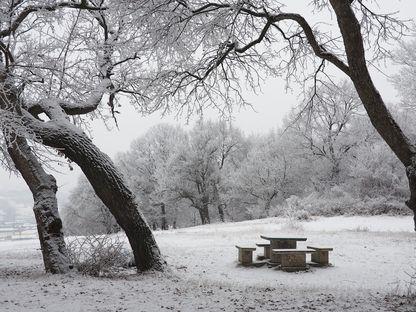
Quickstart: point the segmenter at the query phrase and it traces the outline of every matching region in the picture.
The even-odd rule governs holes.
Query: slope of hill
[[[131,270],[112,278],[92,278],[73,273],[61,277],[42,274],[41,257],[36,240],[0,242],[0,311],[218,311],[415,311],[413,306],[403,298],[392,296],[408,290],[409,275],[416,260],[416,237],[412,229],[412,217],[380,217],[347,217],[319,218],[313,221],[288,225],[287,220],[274,218],[235,223],[217,224],[155,233],[156,238],[170,266],[168,274],[152,273],[137,275]],[[285,234],[305,236],[309,239],[307,243],[335,247],[331,256],[332,268],[312,268],[305,273],[288,273],[267,267],[255,268],[240,267],[236,262],[237,254],[235,243],[253,244],[260,241],[259,234]]]

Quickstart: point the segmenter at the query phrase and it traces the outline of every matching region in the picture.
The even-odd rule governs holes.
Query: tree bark
[[[414,163],[412,166],[408,166],[406,169],[406,173],[408,178],[410,191],[411,191],[410,198],[407,202],[406,200],[406,205],[413,211],[414,229],[416,232],[416,168],[415,170],[416,166]]]
[[[32,193],[34,201],[34,205],[33,209],[37,223],[37,227],[45,270],[47,272],[55,274],[69,272],[71,265],[68,256],[62,228],[62,222],[59,215],[56,195],[57,187],[55,178],[44,171],[41,165],[24,138],[14,136],[9,141],[7,146],[8,152],[18,170],[21,174]],[[5,137],[10,138],[10,134],[6,134]]]
[[[264,214],[263,217],[266,218],[270,215],[269,214],[271,206],[272,200],[276,197],[277,193],[276,192],[274,193],[268,198],[266,200],[263,213]]]
[[[219,192],[217,185],[219,184],[219,179],[213,183],[213,201],[217,206],[217,208],[219,216],[221,222],[225,222],[224,209],[224,208],[226,205],[226,204],[221,202],[221,200]]]
[[[22,117],[22,121],[44,145],[57,149],[80,167],[91,184],[96,194],[109,209],[120,226],[125,232],[131,246],[134,255],[137,271],[143,271],[153,269],[163,271],[165,264],[150,228],[143,216],[138,210],[138,206],[134,196],[127,186],[121,174],[108,156],[99,150],[82,130],[71,124],[65,111],[54,100],[41,102],[41,109],[51,120],[44,122],[36,118],[22,108],[15,89],[6,83],[7,79],[3,72],[0,72],[0,79],[2,86],[0,96],[0,108],[15,113],[17,117]]]
[[[163,230],[167,230],[168,228],[166,216],[166,211],[165,204],[163,203],[161,203],[161,229]]]
[[[41,139],[43,144],[57,149],[80,167],[91,184],[97,195],[108,208],[113,215],[120,226],[125,232],[132,249],[138,271],[142,271],[154,269],[162,271],[165,264],[151,230],[144,218],[141,212],[139,212],[137,203],[134,196],[127,186],[122,175],[117,169],[111,159],[97,148],[89,138],[82,131],[70,124],[63,122],[58,124],[56,121],[43,123],[34,125],[32,120],[32,126],[36,133]]]
[[[210,224],[210,220],[208,206],[207,204],[203,204],[198,210],[200,215],[201,221],[201,222],[203,225],[208,224]]]
[[[224,208],[222,208],[226,206],[225,205],[224,203],[219,203],[217,207],[218,207],[218,211],[220,219],[221,222],[225,222]]]
[[[331,157],[330,162],[331,160],[331,180],[333,184],[338,185],[340,181],[340,175],[341,171],[340,166],[340,160],[338,159],[334,156],[335,157]]]
[[[59,216],[57,201],[56,197],[57,187],[55,178],[44,171],[36,156],[34,155],[25,138],[17,134],[14,128],[22,128],[20,121],[10,119],[8,124],[4,125],[2,129],[7,146],[7,150],[17,169],[21,174],[32,193],[34,201],[34,205],[33,209],[35,216],[45,270],[47,272],[54,273],[64,273],[70,270],[71,265],[69,260],[62,230],[62,222]],[[3,112],[20,114],[21,112],[15,88],[7,83],[7,77],[6,72],[0,70],[0,108]]]
[[[372,124],[384,140],[389,146],[406,168],[410,191],[410,198],[406,203],[409,208],[416,214],[416,187],[415,179],[416,165],[416,150],[415,146],[402,131],[388,110],[380,94],[374,85],[367,67],[361,27],[355,15],[351,6],[351,1],[339,0],[329,0],[336,14],[338,23],[343,39],[349,67],[350,71],[349,75],[366,110]],[[416,231],[416,215],[414,219]]]

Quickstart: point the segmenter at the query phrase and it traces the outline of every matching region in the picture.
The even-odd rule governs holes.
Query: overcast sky
[[[250,108],[236,110],[234,114],[234,124],[246,133],[264,133],[278,126],[290,109],[299,102],[298,95],[299,91],[295,89],[292,93],[285,93],[285,81],[276,78],[267,80],[263,86],[263,92],[257,95],[247,92],[247,97],[253,105],[254,111]],[[92,129],[93,141],[103,151],[111,156],[128,149],[131,141],[147,131],[151,127],[156,124],[162,122],[185,125],[185,119],[177,119],[173,116],[166,116],[162,119],[159,113],[146,117],[142,117],[126,104],[121,110],[121,114],[118,118],[119,130],[115,129],[108,131],[101,121],[94,121]],[[11,176],[4,170],[0,168],[0,182],[3,186],[0,190],[0,199],[13,196],[13,200],[18,203],[20,213],[31,213],[31,196],[22,178]],[[75,186],[80,170],[75,166],[73,171],[69,171],[67,166],[58,169],[63,173],[55,173],[59,187],[58,196],[59,204],[63,205],[66,201],[69,191]],[[379,0],[380,10],[386,8],[386,11],[400,11],[399,16],[403,18],[416,18],[416,0],[410,0]],[[398,101],[396,92],[386,77],[373,70],[372,72],[376,85],[387,103]],[[293,10],[298,10],[311,0],[305,1],[296,1]],[[218,119],[216,112],[205,112],[204,117],[208,119]],[[397,69],[390,65],[384,70],[389,74],[393,74]],[[313,19],[312,14],[301,10],[309,19]]]

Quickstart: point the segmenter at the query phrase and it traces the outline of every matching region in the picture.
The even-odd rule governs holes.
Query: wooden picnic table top
[[[282,236],[274,237],[261,235],[259,236],[263,239],[272,241],[273,240],[290,241],[306,241],[307,239],[308,238],[296,237],[280,237]]]
[[[272,252],[276,254],[280,254],[285,253],[283,254],[290,253],[311,253],[315,252],[315,250],[309,249],[272,249]]]

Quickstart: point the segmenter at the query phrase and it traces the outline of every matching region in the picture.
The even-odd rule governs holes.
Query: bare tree
[[[150,223],[159,224],[163,230],[168,229],[168,222],[172,223],[177,218],[176,214],[179,206],[177,201],[172,199],[169,195],[168,185],[164,183],[168,169],[168,163],[171,157],[176,153],[178,149],[186,140],[185,132],[181,128],[168,125],[169,124],[160,124],[151,128],[142,136],[132,142],[131,148],[128,152],[118,155],[116,162],[126,177],[132,189],[138,196],[146,208],[144,212]]]
[[[416,40],[407,43],[403,43],[393,57],[397,64],[401,65],[401,69],[399,73],[394,77],[393,81],[400,94],[402,98],[402,103],[401,103],[404,108],[415,109],[416,103],[415,104],[416,92],[416,80],[415,82],[416,74]]]
[[[285,153],[275,133],[271,133],[265,138],[258,138],[253,144],[246,158],[242,163],[239,169],[232,175],[234,182],[233,188],[237,196],[244,199],[245,205],[254,207],[261,206],[262,210],[259,216],[264,217],[268,216],[273,205],[285,198],[290,194],[293,171]]]
[[[362,132],[361,137],[351,129],[354,116],[360,114],[359,110],[361,103],[354,89],[350,83],[343,81],[338,87],[331,85],[324,85],[317,89],[313,103],[309,102],[299,110],[293,113],[292,120],[287,121],[289,122],[287,132],[294,134],[293,138],[297,138],[297,143],[314,157],[325,159],[329,162],[331,167],[330,174],[330,183],[338,184],[340,177],[342,159],[348,155],[354,147],[367,138]]]
[[[140,212],[135,198],[124,181],[123,177],[108,156],[101,152],[81,129],[74,124],[83,125],[86,120],[82,115],[93,112],[102,117],[103,111],[98,109],[104,95],[108,95],[108,100],[111,116],[115,117],[116,94],[123,91],[125,80],[134,83],[134,79],[128,76],[130,62],[140,59],[132,49],[122,50],[138,36],[133,28],[126,26],[127,22],[115,2],[110,11],[101,1],[17,1],[9,0],[1,3],[2,16],[6,17],[0,25],[0,47],[3,56],[1,66],[1,104],[2,116],[11,116],[10,120],[19,121],[17,126],[9,122],[13,130],[26,129],[18,133],[55,149],[80,166],[98,196],[109,209],[125,232],[132,248],[138,270],[163,269],[164,262],[150,229]],[[64,27],[56,28],[58,20],[63,23]],[[121,37],[124,33],[131,37]]]
[[[216,138],[217,144],[219,147],[216,157],[215,165],[217,169],[217,175],[213,182],[213,203],[216,205],[220,219],[223,223],[225,221],[225,217],[228,213],[227,208],[227,202],[224,198],[224,194],[228,192],[229,185],[227,185],[226,177],[229,173],[237,168],[245,153],[246,148],[242,133],[227,122],[222,121],[211,125],[208,131],[213,132],[213,134]]]
[[[209,208],[213,202],[214,190],[213,186],[218,173],[214,164],[216,154],[219,148],[215,141],[215,139],[205,126],[204,122],[200,120],[188,135],[188,139],[169,160],[168,171],[164,182],[171,194],[179,200],[180,199],[188,201],[192,207],[198,211],[202,224],[207,224],[211,223],[211,218]]]
[[[416,147],[404,133],[386,106],[370,75],[369,66],[378,60],[390,55],[387,43],[397,40],[407,30],[407,25],[392,14],[377,13],[368,3],[361,0],[312,0],[310,6],[317,14],[328,11],[335,16],[337,24],[328,29],[308,23],[305,17],[298,13],[286,12],[283,2],[254,0],[248,1],[214,2],[208,1],[169,1],[164,4],[170,9],[155,7],[153,13],[156,18],[150,22],[159,30],[151,43],[155,50],[160,49],[171,55],[181,49],[182,57],[175,62],[165,61],[158,59],[158,69],[149,85],[155,100],[151,101],[152,106],[170,105],[172,96],[183,108],[185,102],[198,109],[209,104],[218,106],[219,98],[229,104],[244,100],[241,93],[242,75],[248,85],[255,88],[259,85],[262,73],[277,75],[286,75],[287,79],[299,81],[305,86],[311,84],[314,90],[321,81],[331,79],[324,73],[328,64],[345,74],[352,82],[374,127],[405,167],[411,195],[406,205],[414,212],[416,228]],[[169,49],[164,48],[169,43]]]
[[[3,72],[0,75],[0,81],[2,82],[0,94],[0,109],[2,109],[2,114],[0,121],[3,142],[7,149],[8,155],[3,156],[10,157],[15,167],[20,173],[28,186],[33,195],[34,205],[33,209],[35,216],[42,254],[44,263],[45,271],[52,273],[64,273],[69,271],[71,265],[68,256],[62,230],[62,222],[59,215],[56,195],[57,187],[55,178],[51,175],[45,172],[38,158],[22,135],[25,135],[27,130],[21,122],[21,120],[16,120],[13,113],[16,108],[13,104],[17,101],[13,91],[16,91],[11,87],[7,89],[4,83],[6,77]],[[5,163],[9,169],[13,169],[11,163]]]
[[[225,220],[227,201],[222,197],[227,190],[227,186],[223,178],[226,173],[232,170],[233,162],[238,162],[238,156],[243,144],[242,135],[238,130],[233,128],[226,122],[213,122],[200,120],[189,133],[188,139],[181,144],[177,146],[176,153],[169,159],[169,163],[165,177],[165,189],[177,200],[181,199],[187,201],[191,206],[197,210],[200,216],[202,224],[206,224],[211,222],[210,207],[214,207],[218,212],[219,219],[223,221]]]

